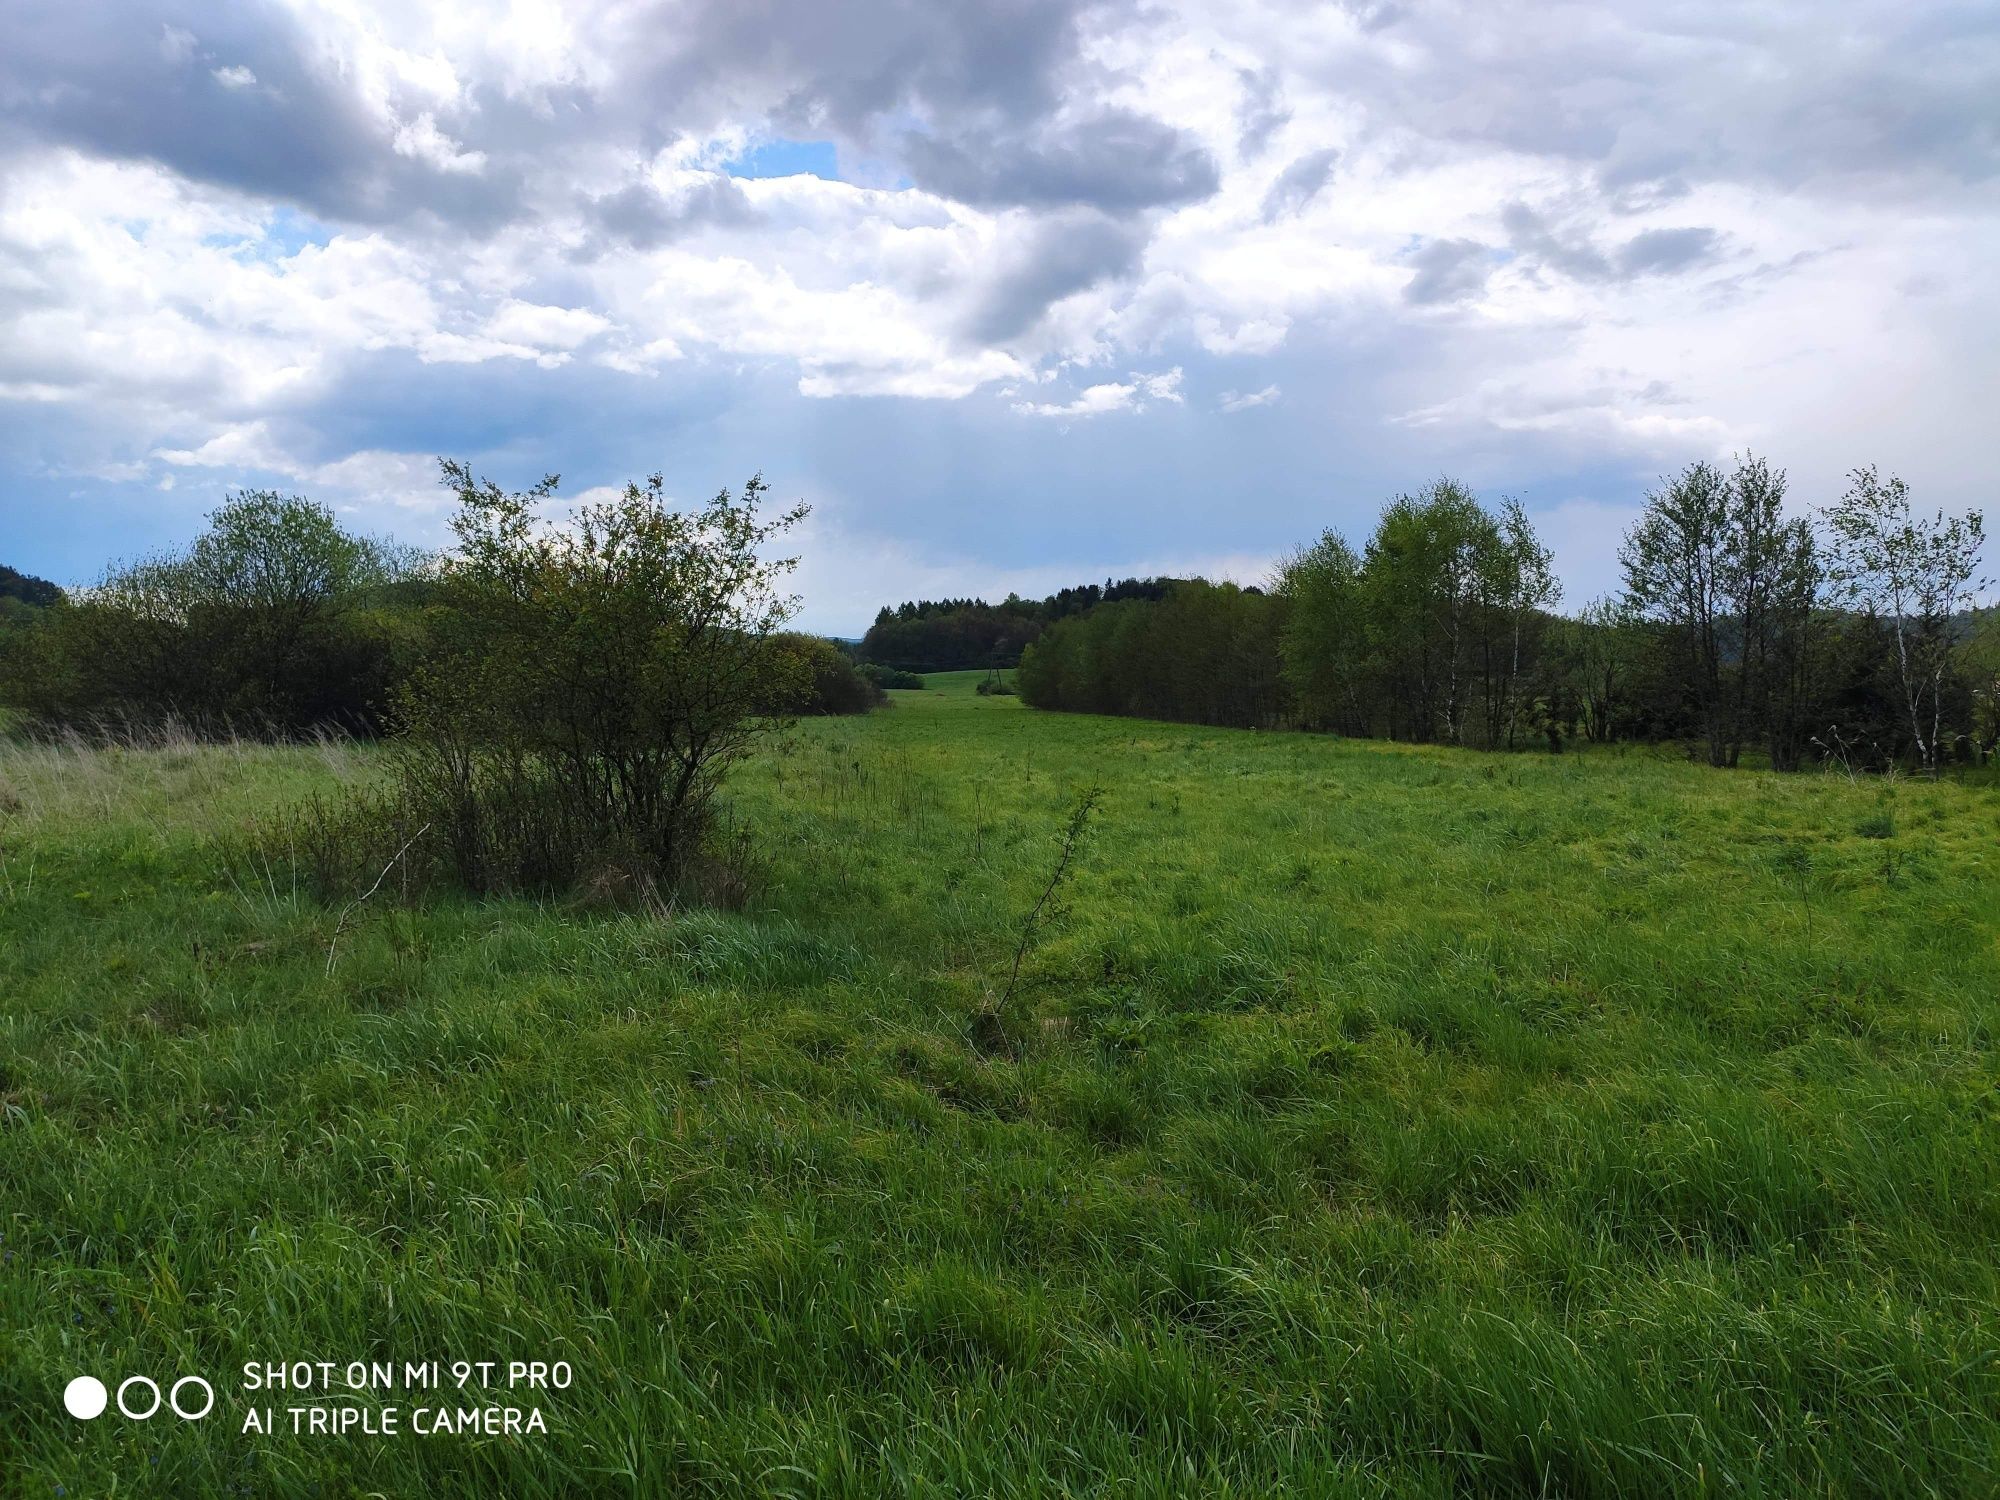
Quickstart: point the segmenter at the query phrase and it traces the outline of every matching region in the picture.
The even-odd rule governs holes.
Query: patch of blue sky
[[[762,142],[724,164],[724,170],[732,176],[743,178],[778,178],[808,174],[829,181],[840,181],[835,145],[829,141],[798,141],[779,139]]]
[[[264,221],[261,234],[251,237],[218,234],[206,237],[205,243],[213,247],[228,250],[241,258],[270,262],[291,258],[308,246],[326,246],[336,232],[324,223],[287,205],[274,207]]]

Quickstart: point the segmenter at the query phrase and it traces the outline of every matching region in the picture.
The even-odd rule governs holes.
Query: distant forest
[[[11,626],[25,626],[40,618],[43,611],[62,600],[64,596],[59,586],[45,579],[23,573],[9,566],[0,565],[0,628]]]
[[[1037,602],[1011,593],[997,605],[973,598],[909,601],[880,610],[857,652],[862,660],[911,673],[1017,666],[1023,652],[1049,625],[1111,602],[1163,600],[1181,580],[1169,578],[1128,579],[1066,588]]]

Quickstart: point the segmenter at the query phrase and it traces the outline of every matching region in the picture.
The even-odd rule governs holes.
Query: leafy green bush
[[[772,637],[772,646],[790,659],[786,685],[795,695],[792,701],[766,705],[770,711],[813,716],[863,714],[887,701],[881,686],[833,642],[821,637],[789,632]]]
[[[668,508],[659,474],[614,499],[580,507],[565,528],[535,515],[556,490],[553,476],[525,493],[508,493],[447,461],[443,480],[458,496],[457,549],[440,563],[422,637],[424,653],[395,692],[394,790],[388,801],[355,807],[360,845],[422,842],[461,885],[476,892],[622,886],[642,892],[677,889],[714,844],[715,798],[724,774],[761,731],[810,696],[811,653],[777,632],[796,604],[776,588],[795,560],[765,560],[766,546],[805,517],[803,505],[765,522],[757,513],[766,488],[760,477],[689,512]]]
[[[918,673],[871,662],[863,662],[857,667],[861,674],[878,687],[885,690],[923,690],[926,686],[924,677]]]

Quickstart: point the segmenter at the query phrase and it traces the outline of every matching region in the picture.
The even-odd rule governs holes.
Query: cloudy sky
[[[1755,448],[1789,469],[1801,500],[1826,500],[1859,462],[1902,472],[1925,502],[1987,505],[2000,464],[2000,9],[1989,0],[1710,0],[1092,4],[1074,0],[573,0],[128,4],[0,0],[0,560],[74,584],[117,557],[184,540],[231,487],[279,487],[327,500],[362,528],[433,544],[445,535],[434,456],[459,455],[510,486],[559,470],[571,494],[659,470],[689,500],[762,469],[779,497],[813,503],[800,579],[809,627],[846,633],[895,597],[1045,589],[1112,573],[1201,571],[1253,580],[1280,551],[1332,524],[1361,539],[1385,495],[1445,473],[1528,502],[1577,605],[1614,584],[1616,541],[1651,479],[1691,458]]]

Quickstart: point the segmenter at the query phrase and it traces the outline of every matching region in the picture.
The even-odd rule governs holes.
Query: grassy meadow
[[[635,912],[577,902],[396,903],[393,883],[347,912],[305,898],[288,868],[240,852],[260,820],[373,774],[365,747],[0,750],[0,1494],[239,1494],[1976,1495],[2000,1488],[2000,796],[1989,786],[1709,771],[1658,751],[1512,756],[1037,713],[958,674],[867,718],[806,721],[765,746],[729,783],[763,871],[743,912]],[[245,1393],[245,1361],[568,1360],[571,1388],[465,1398],[540,1408],[545,1435],[292,1434],[283,1408],[327,1397]],[[79,1374],[206,1375],[219,1397],[206,1421],[73,1420],[59,1393]],[[984,1027],[1078,788],[1104,789],[1073,879],[997,1027]],[[421,1401],[401,1391],[333,1395],[357,1408]],[[239,1430],[257,1405],[280,1408],[274,1435]]]

